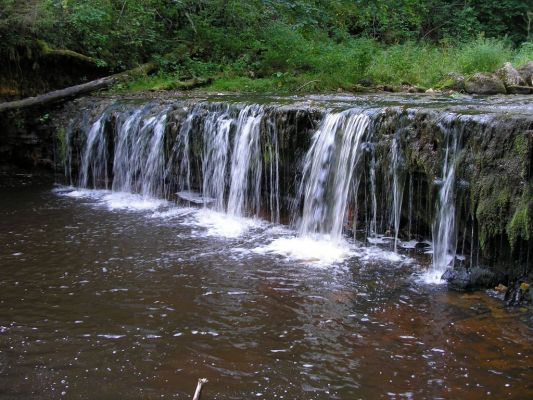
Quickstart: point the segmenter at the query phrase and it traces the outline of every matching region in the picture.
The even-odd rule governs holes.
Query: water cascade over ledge
[[[160,198],[211,209],[236,217],[250,217],[291,225],[301,238],[321,237],[336,243],[355,242],[359,246],[379,244],[393,251],[416,250],[418,254],[433,254],[426,280],[437,283],[444,271],[454,266],[496,265],[510,259],[527,262],[532,242],[523,228],[512,224],[515,213],[521,213],[529,195],[531,137],[532,117],[522,110],[512,115],[492,110],[475,114],[461,110],[385,105],[364,101],[314,105],[268,102],[258,104],[236,100],[223,101],[173,101],[119,102],[101,106],[101,111],[92,115],[82,112],[72,119],[67,130],[65,162],[66,177],[71,185],[86,188],[103,188],[118,192],[138,193],[144,199]],[[502,184],[496,181],[494,167],[510,177]],[[523,170],[522,180],[513,175],[515,165]],[[513,157],[521,160],[512,165],[505,161]],[[498,200],[493,202],[492,190]]]

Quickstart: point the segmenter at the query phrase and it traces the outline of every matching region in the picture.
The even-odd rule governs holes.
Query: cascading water
[[[120,192],[133,192],[140,193],[144,198],[162,196],[165,177],[165,163],[163,147],[163,140],[166,126],[167,108],[151,116],[152,110],[138,109],[121,121],[124,115],[119,115],[116,133],[113,166],[113,181],[112,190]]]
[[[369,228],[369,236],[374,238],[377,234],[377,216],[378,212],[377,207],[377,198],[376,194],[377,190],[376,175],[376,160],[374,151],[372,148],[372,153],[369,170],[370,180],[370,185],[371,207],[371,218]]]
[[[269,216],[272,222],[288,220],[296,221],[298,241],[276,242],[283,247],[278,253],[305,259],[322,258],[325,251],[335,254],[327,260],[336,262],[361,249],[344,241],[343,230],[356,234],[356,226],[366,229],[368,241],[376,246],[387,242],[377,235],[387,228],[394,232],[394,251],[399,247],[401,217],[405,216],[405,230],[409,239],[433,238],[433,260],[426,282],[437,282],[445,270],[453,265],[459,236],[463,244],[462,248],[475,252],[474,234],[465,241],[465,226],[457,234],[455,184],[456,174],[466,175],[463,170],[456,171],[460,143],[467,142],[474,126],[476,135],[486,131],[491,121],[485,118],[439,111],[430,113],[408,112],[400,109],[366,108],[364,114],[355,108],[326,113],[282,105],[250,105],[228,102],[180,102],[175,104],[150,102],[143,105],[127,103],[111,105],[93,120],[88,112],[69,125],[65,161],[68,176],[78,176],[77,186],[110,189],[116,192],[134,193],[142,198],[163,197],[170,200],[185,200],[185,204],[199,204],[216,212],[201,210],[196,215],[218,218],[218,224],[247,222],[241,217]],[[439,147],[443,153],[442,176],[435,203],[431,188],[434,153]],[[402,248],[423,248],[424,244],[413,240],[401,244]],[[424,124],[427,137],[422,141],[418,132],[420,123]],[[468,194],[469,181],[459,187],[461,196]],[[292,250],[308,239],[298,255]],[[318,242],[329,242],[330,248],[319,248]],[[291,216],[289,205],[297,203]],[[404,202],[404,189],[409,191]]]
[[[280,162],[279,157],[279,151],[278,132],[275,125],[272,121],[268,120],[267,125],[270,140],[266,142],[265,154],[269,156],[264,158],[265,165],[265,169],[269,171],[269,185],[270,189],[268,199],[270,211],[271,221],[275,223],[280,223],[280,175],[279,166]]]
[[[107,141],[104,134],[106,114],[104,114],[92,124],[89,130],[86,134],[85,144],[83,149],[80,169],[79,174],[79,182],[82,187],[89,187],[90,179],[93,188],[99,187],[99,181],[103,180],[107,189],[109,182],[108,178],[107,163],[108,154]]]
[[[361,155],[361,143],[369,123],[369,116],[349,110],[344,112],[327,114],[319,128],[314,135],[312,144],[305,158],[304,169],[304,179],[300,188],[300,196],[303,200],[303,211],[299,229],[301,235],[319,234],[328,236],[334,241],[338,241],[341,237],[344,224],[349,192],[355,167]]]
[[[441,185],[438,195],[436,216],[433,222],[432,231],[432,240],[433,256],[432,265],[426,276],[427,282],[440,282],[442,274],[450,267],[452,267],[455,259],[456,246],[455,227],[455,202],[454,193],[455,179],[456,159],[458,151],[458,140],[453,131],[446,130],[446,149],[443,163]]]
[[[230,185],[227,212],[232,215],[243,217],[245,210],[249,210],[253,213],[259,212],[260,206],[260,194],[262,171],[262,162],[260,140],[260,124],[264,114],[263,107],[256,105],[251,106],[247,106],[240,112],[237,124],[237,130],[234,141],[231,164]]]
[[[390,172],[392,176],[392,192],[393,196],[392,201],[392,222],[394,229],[394,251],[397,252],[397,247],[400,224],[401,216],[401,212],[403,197],[404,183],[402,178],[400,169],[402,164],[402,159],[401,150],[399,142],[399,139],[396,135],[393,139],[391,147],[391,170]]]
[[[108,182],[112,182],[111,189],[116,192],[138,193],[144,197],[172,197],[175,192],[183,199],[238,217],[258,214],[261,206],[262,184],[268,187],[272,221],[279,221],[279,149],[275,130],[271,130],[271,135],[263,138],[261,128],[265,115],[264,106],[248,105],[241,107],[231,107],[227,105],[212,105],[200,103],[192,108],[181,123],[170,150],[165,153],[168,108],[162,108],[151,104],[106,112],[85,130],[81,128],[81,133],[85,136],[81,159],[79,185],[86,188],[91,184],[95,188],[104,186],[108,189]],[[263,145],[269,153],[269,162],[263,159]],[[113,123],[106,128],[108,116],[113,115]],[[112,164],[108,160],[108,148],[112,149]],[[200,175],[192,179],[197,164]],[[111,126],[114,130],[110,136],[105,132]],[[72,157],[73,151],[71,147],[66,156]],[[112,175],[107,171],[108,165],[112,166]]]
[[[202,171],[203,175],[202,196],[209,201],[213,198],[214,208],[219,211],[224,211],[225,207],[225,194],[227,183],[226,171],[228,167],[230,131],[234,120],[225,109],[220,112],[215,112],[210,114],[205,120],[203,127],[203,139],[204,143],[202,161]]]
[[[177,183],[178,193],[185,197],[191,194],[191,166],[189,157],[190,149],[190,136],[193,126],[193,121],[196,115],[194,108],[189,114],[181,127],[167,162],[166,171],[166,176],[171,176],[174,172],[174,168],[177,164],[177,171],[175,172],[177,176]],[[169,192],[165,194],[169,197]]]

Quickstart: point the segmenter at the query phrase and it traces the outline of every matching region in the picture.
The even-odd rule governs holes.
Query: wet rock
[[[447,270],[442,276],[442,279],[447,281],[450,289],[458,291],[471,291],[493,287],[498,279],[494,273],[490,270],[478,267],[475,267],[468,270],[466,268],[452,269]]]
[[[502,81],[495,74],[487,73],[478,73],[465,81],[465,89],[467,93],[484,95],[505,94],[507,93],[506,89]]]
[[[461,92],[465,92],[465,77],[459,74],[453,72],[448,74],[447,74],[445,79],[438,84],[438,88],[444,90],[449,90]]]
[[[519,72],[510,64],[512,63],[507,62],[495,73],[502,81],[506,88],[510,86],[525,86],[527,85],[525,81],[521,76]]]
[[[533,94],[533,87],[527,86],[507,86],[507,92],[510,94]]]
[[[521,306],[529,303],[533,303],[533,291],[531,288],[531,284],[526,280],[529,278],[521,278],[510,284],[505,294],[504,301],[507,306]]]
[[[508,287],[500,283],[499,285],[495,287],[495,290],[501,293],[503,293],[507,292],[508,288]]]
[[[350,89],[352,92],[363,93],[367,93],[371,91],[372,91],[372,87],[368,86],[364,86],[360,84],[355,84],[350,87]]]
[[[426,88],[421,87],[417,86],[409,86],[406,88],[407,92],[412,93],[424,93],[426,92]]]
[[[389,85],[384,85],[382,88],[383,91],[388,92],[397,92],[401,91],[398,87]]]
[[[517,69],[517,71],[528,86],[533,86],[533,61],[529,61],[528,63]]]

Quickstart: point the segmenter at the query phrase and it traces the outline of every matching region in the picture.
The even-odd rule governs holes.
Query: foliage
[[[456,58],[458,63],[459,71],[466,74],[471,74],[478,71],[492,71],[503,65],[503,63],[511,59],[512,52],[508,45],[503,41],[494,39],[487,39],[480,37],[475,40],[460,47],[457,53]]]
[[[52,48],[73,50],[91,57],[114,70],[130,68],[150,60],[158,62],[165,77],[156,79],[186,79],[199,76],[223,75],[227,83],[240,81],[251,88],[282,87],[289,90],[311,81],[317,81],[305,87],[314,90],[325,90],[351,87],[363,78],[385,83],[407,82],[431,87],[448,72],[470,73],[481,70],[493,70],[509,59],[519,66],[531,58],[533,47],[528,40],[526,2],[515,0],[467,0],[454,2],[439,0],[181,0],[0,0],[0,54],[11,59],[25,57],[35,52],[37,38],[46,41]],[[263,80],[255,84],[249,83],[256,78]]]

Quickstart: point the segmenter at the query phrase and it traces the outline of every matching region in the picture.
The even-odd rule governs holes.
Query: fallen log
[[[134,69],[95,80],[82,84],[54,91],[41,95],[20,100],[8,102],[0,103],[0,113],[8,111],[17,110],[38,106],[44,106],[65,101],[102,89],[109,87],[118,82],[125,81],[140,75],[149,73],[158,67],[153,63],[146,63]]]
[[[215,77],[199,78],[196,77],[189,80],[181,81],[174,81],[158,85],[149,90],[154,91],[159,91],[178,90],[185,91],[192,90],[197,88],[206,86],[212,83],[216,79]]]
[[[76,52],[69,49],[52,49],[45,41],[41,40],[36,40],[36,44],[40,52],[40,56],[44,58],[55,58],[62,61],[67,60],[75,61],[79,63],[84,63],[95,67],[99,67],[98,60],[88,56]]]

